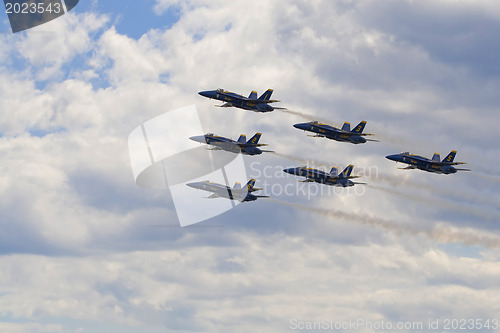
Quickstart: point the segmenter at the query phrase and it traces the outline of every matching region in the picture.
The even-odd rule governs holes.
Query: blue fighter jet
[[[243,133],[237,141],[227,138],[215,135],[212,133],[208,133],[201,136],[196,136],[190,137],[191,140],[215,146],[212,150],[223,150],[235,153],[240,153],[247,155],[255,155],[262,154],[262,152],[273,152],[269,150],[262,150],[257,147],[266,146],[268,144],[259,144],[258,142],[261,136],[261,133],[257,133],[250,139],[246,142],[246,137]]]
[[[217,107],[235,107],[247,110],[258,112],[270,112],[276,109],[284,109],[286,108],[274,107],[270,106],[268,103],[281,102],[277,100],[271,100],[270,98],[274,90],[269,89],[258,98],[257,97],[257,92],[253,91],[250,94],[248,98],[238,94],[222,89],[217,89],[215,90],[207,91],[203,91],[199,92],[200,95],[208,98],[213,99],[220,100],[226,103]]]
[[[386,156],[387,159],[407,164],[410,165],[404,168],[397,168],[400,169],[408,170],[413,169],[418,169],[423,170],[428,172],[432,172],[440,174],[453,174],[459,171],[472,171],[469,169],[463,169],[452,167],[455,165],[466,164],[463,162],[453,162],[454,159],[457,152],[453,150],[445,157],[443,161],[440,160],[440,156],[438,153],[434,153],[432,159],[412,154],[408,152],[404,152],[399,154],[390,155]]]
[[[344,169],[342,173],[338,174],[338,170],[336,167],[332,167],[330,173],[325,172],[321,170],[310,168],[304,166],[293,168],[284,169],[283,171],[290,174],[300,176],[307,177],[304,181],[299,182],[315,182],[327,185],[347,187],[353,186],[356,184],[365,184],[367,183],[354,182],[349,179],[358,178],[361,176],[352,176],[350,175],[353,169],[354,165],[350,165]]]
[[[236,183],[232,189],[231,187],[219,184],[208,181],[197,182],[185,184],[188,186],[197,189],[199,189],[213,193],[207,199],[222,198],[226,198],[232,200],[237,200],[241,202],[254,201],[260,198],[267,198],[270,196],[255,195],[251,193],[263,189],[261,188],[255,188],[255,179],[252,179],[242,188],[240,183]]]
[[[334,127],[330,125],[324,124],[317,121],[312,121],[307,123],[301,123],[293,125],[294,127],[305,131],[309,131],[318,134],[314,135],[308,135],[314,137],[324,137],[338,141],[345,142],[350,142],[354,144],[359,144],[364,143],[367,141],[377,141],[379,140],[367,139],[362,136],[369,136],[374,134],[362,133],[366,124],[366,120],[361,122],[351,131],[349,122],[344,123],[341,129]]]

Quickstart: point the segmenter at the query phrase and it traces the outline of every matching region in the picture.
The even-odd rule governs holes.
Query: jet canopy
[[[211,137],[215,135],[212,133],[208,133],[204,135],[207,137]]]
[[[312,124],[319,124],[319,122],[314,120],[309,122]]]
[[[409,155],[411,154],[407,151],[400,153],[403,155]]]
[[[225,90],[221,88],[219,88],[215,90],[217,91],[215,92],[222,92]]]

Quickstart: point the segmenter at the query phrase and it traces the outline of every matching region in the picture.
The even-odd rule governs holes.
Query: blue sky
[[[178,6],[173,6],[167,10],[160,14],[155,14],[154,10],[155,0],[136,1],[132,0],[120,1],[119,5],[112,1],[82,1],[74,10],[78,13],[93,11],[109,15],[116,29],[120,34],[124,34],[132,38],[137,39],[152,29],[164,30],[169,28],[176,23],[180,16],[180,12]]]
[[[447,318],[499,319],[499,178],[499,94],[500,6],[490,1],[328,1],[231,1],[171,0],[83,1],[70,13],[49,23],[14,35],[8,30],[6,14],[1,19],[4,33],[0,34],[0,168],[0,287],[0,332],[195,332],[290,332],[290,320],[313,321],[426,321]],[[278,153],[244,157],[248,177],[254,177],[270,198],[244,204],[192,227],[180,228],[172,192],[136,186],[129,156],[129,133],[151,119],[187,105],[195,105],[204,131],[234,138],[262,131],[262,141]],[[324,168],[353,164],[367,186],[321,193],[322,185],[300,183],[281,169],[307,164]],[[230,108],[219,108],[196,92],[220,87],[246,95],[274,88],[273,97],[294,113],[276,112],[261,114]],[[401,170],[384,156],[407,150],[430,158],[435,151],[444,156],[453,149],[472,171],[447,176]],[[366,130],[382,142],[355,146],[308,136],[291,125],[315,118],[337,125],[367,120]],[[187,135],[181,125],[165,128],[165,134],[177,138]],[[193,190],[192,203],[202,202],[207,194]],[[168,144],[160,150],[166,154],[177,149]],[[295,190],[291,195],[279,190]]]

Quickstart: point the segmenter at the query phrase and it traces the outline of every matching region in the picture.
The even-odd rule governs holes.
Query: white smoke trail
[[[298,116],[308,121],[310,121],[314,120],[323,122],[328,123],[330,123],[332,120],[325,119],[317,116],[302,112],[290,110],[288,109],[277,109],[278,111],[294,115]]]
[[[325,209],[298,204],[270,198],[270,200],[279,204],[318,214],[332,218],[336,218],[393,231],[399,233],[414,235],[423,235],[429,238],[442,243],[461,243],[469,245],[476,245],[488,248],[495,248],[500,249],[500,238],[471,228],[461,229],[452,227],[448,225],[439,224],[432,229],[425,229],[421,227],[407,224],[403,224],[393,220],[386,219],[364,214],[360,214],[332,209]]]
[[[402,197],[408,199],[412,201],[418,202],[436,207],[474,216],[487,220],[500,222],[500,214],[497,212],[493,212],[489,211],[479,208],[471,207],[468,205],[444,201],[444,200],[429,196],[421,196],[407,193],[393,189],[372,185],[368,185],[369,187],[379,191],[385,192],[398,197]]]
[[[493,207],[500,208],[500,203],[496,199],[489,196],[480,194],[475,191],[458,191],[455,189],[448,189],[431,184],[413,181],[403,176],[396,176],[380,172],[375,173],[377,174],[367,174],[366,176],[372,181],[377,182],[388,183],[393,186],[404,186],[427,191],[433,194],[449,198],[454,198],[472,203],[477,203]]]
[[[495,182],[500,182],[500,176],[496,175],[493,175],[480,172],[472,172],[471,174],[475,176],[477,176],[484,179],[488,181]]]

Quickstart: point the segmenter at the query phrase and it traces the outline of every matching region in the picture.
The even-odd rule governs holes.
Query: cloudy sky
[[[447,320],[500,320],[500,173],[499,169],[500,41],[500,3],[492,0],[324,0],[256,1],[149,0],[83,0],[70,14],[28,31],[12,34],[5,13],[0,18],[0,331],[17,333],[60,332],[291,332],[310,322],[424,323],[439,320],[441,330]],[[248,173],[270,198],[242,204],[223,214],[190,227],[180,228],[170,191],[140,188],[134,182],[128,147],[128,135],[141,124],[161,114],[194,103],[205,130],[233,138],[262,131],[262,141],[277,152],[244,158]],[[252,90],[274,89],[273,97],[290,110],[261,114],[230,108],[219,108],[196,92],[220,87],[246,95]],[[328,192],[320,184],[303,184],[280,170],[307,163],[321,168],[354,164],[354,171],[369,185]],[[454,149],[472,171],[445,176],[399,169],[383,156],[406,151],[429,157],[436,151],[444,156]],[[291,125],[316,118],[337,125],[367,120],[366,132],[374,133],[381,142],[356,145],[309,137]],[[360,326],[343,331],[372,332],[371,328]],[[492,332],[494,327],[476,326],[474,330]],[[193,189],[193,198],[206,195]]]

